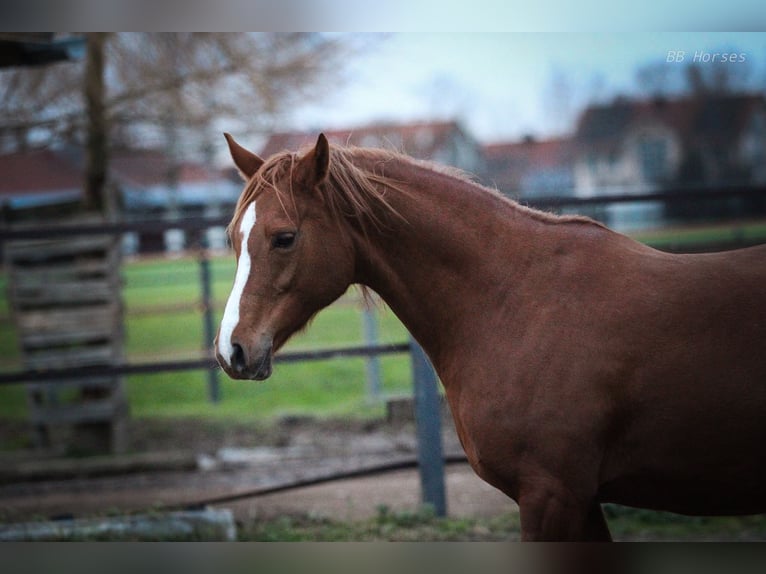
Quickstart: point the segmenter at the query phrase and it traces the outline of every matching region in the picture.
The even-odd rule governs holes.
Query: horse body
[[[574,497],[567,505],[609,501],[694,514],[731,514],[766,511],[766,461],[760,451],[766,440],[766,363],[762,354],[766,332],[766,248],[714,255],[672,255],[658,252],[586,220],[526,219],[489,194],[477,197],[446,177],[442,184],[415,191],[421,201],[430,195],[434,205],[420,208],[420,214],[438,214],[435,221],[411,223],[413,229],[430,231],[410,237],[406,225],[384,238],[373,268],[357,277],[382,295],[428,351],[440,376],[468,457],[478,474],[519,502],[527,483],[551,482],[546,497]],[[473,222],[471,213],[495,213],[494,224]],[[448,253],[445,260],[433,259],[433,253]]]
[[[605,539],[610,537],[599,504],[606,501],[691,514],[766,513],[766,457],[761,452],[766,441],[766,246],[722,254],[676,256],[658,252],[582,217],[559,218],[526,209],[463,179],[394,156],[387,159],[361,152],[351,159],[366,174],[386,170],[385,202],[373,202],[371,217],[382,223],[373,229],[345,216],[343,237],[331,249],[339,284],[333,289],[322,287],[323,297],[291,314],[297,317],[287,332],[298,327],[351,283],[362,283],[378,292],[428,353],[443,384],[460,439],[476,473],[520,503],[523,539]],[[329,148],[318,147],[298,160],[295,169],[305,175],[272,180],[271,187],[304,185],[312,193],[337,193],[326,172],[312,180],[306,173],[321,169]],[[320,206],[295,208],[307,236],[318,224],[311,221]],[[327,237],[333,225],[324,223],[322,240],[334,241]],[[235,163],[246,164],[232,147]],[[287,302],[276,302],[273,308],[288,308]],[[283,335],[272,347],[277,348],[289,335]]]

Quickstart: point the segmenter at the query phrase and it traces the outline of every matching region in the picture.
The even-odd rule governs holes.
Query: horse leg
[[[519,501],[522,535],[522,541],[569,541],[612,540],[599,504],[594,500],[585,500],[572,494],[568,489],[550,484],[543,487],[538,483],[535,487],[522,492]]]

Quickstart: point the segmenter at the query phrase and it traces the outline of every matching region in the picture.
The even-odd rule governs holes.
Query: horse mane
[[[396,159],[409,159],[403,155],[379,149],[331,145],[331,156],[328,177],[319,187],[329,211],[338,221],[351,217],[364,225],[368,221],[378,228],[385,226],[385,214],[405,219],[389,202],[387,196],[391,189],[410,195],[401,181],[385,175],[385,164]],[[239,220],[247,206],[268,188],[274,190],[288,217],[292,211],[286,208],[291,204],[295,213],[295,196],[290,175],[298,161],[311,149],[304,149],[297,152],[284,151],[271,156],[248,182],[237,203],[232,220],[227,230],[230,236],[234,225]],[[283,179],[289,182],[288,190],[284,190],[277,184]],[[372,170],[359,164],[372,165]],[[359,162],[362,158],[368,161]]]
[[[395,151],[377,148],[364,148],[331,144],[329,171],[327,179],[319,187],[330,212],[337,221],[349,218],[360,223],[366,236],[366,224],[370,222],[376,229],[385,228],[386,217],[391,216],[407,221],[405,217],[394,208],[388,200],[389,191],[393,189],[410,197],[416,197],[407,188],[405,181],[386,175],[387,166],[402,163],[466,183],[476,192],[485,193],[519,213],[544,223],[586,223],[601,226],[601,224],[587,217],[576,215],[557,215],[525,206],[505,196],[497,190],[479,184],[471,174],[457,168],[417,159]],[[235,223],[239,220],[247,206],[267,189],[274,189],[286,214],[296,213],[294,192],[290,175],[297,163],[312,148],[305,148],[296,152],[284,151],[271,156],[248,182],[237,203],[233,217],[227,231],[230,237]],[[290,183],[287,190],[281,189],[276,183],[285,178]],[[292,206],[292,211],[287,208],[288,204]]]

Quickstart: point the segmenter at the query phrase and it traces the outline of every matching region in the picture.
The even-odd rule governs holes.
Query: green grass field
[[[381,506],[376,517],[359,522],[342,522],[323,517],[301,516],[282,516],[269,520],[255,520],[241,525],[238,536],[243,541],[417,541],[511,541],[520,539],[520,519],[518,513],[506,513],[487,518],[436,517],[428,508],[413,512],[395,512]],[[644,540],[663,541],[760,541],[766,536],[766,515],[736,517],[692,517],[605,504],[604,509],[613,538],[619,541],[640,541]]]
[[[364,359],[318,361],[276,365],[273,377],[265,382],[233,381],[220,370],[221,401],[213,405],[208,398],[207,372],[201,371],[175,372],[127,377],[127,390],[132,416],[237,418],[265,420],[287,414],[310,414],[318,416],[345,415],[365,417],[380,413],[381,405],[372,404],[367,395]],[[126,359],[132,363],[201,357],[205,351],[203,320],[198,304],[201,298],[198,263],[189,257],[175,260],[159,259],[126,262],[123,267],[124,286],[123,297],[126,308]],[[316,317],[311,326],[288,344],[287,349],[310,349],[343,347],[362,343],[362,304],[355,290],[351,291]],[[400,394],[410,390],[410,363],[406,354],[381,357],[383,394]],[[216,327],[232,282],[235,268],[233,257],[219,257],[211,260],[213,296],[216,303]],[[0,417],[15,419],[26,417],[26,400],[21,385],[0,387]],[[7,319],[0,322],[0,370],[9,371],[21,368],[12,325]],[[391,311],[382,305],[377,308],[381,343],[406,342],[407,332]],[[3,297],[0,306],[0,316],[8,317],[7,299]],[[4,279],[0,287],[5,295]]]

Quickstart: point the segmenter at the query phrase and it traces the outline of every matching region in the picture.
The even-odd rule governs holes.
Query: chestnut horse
[[[611,537],[599,503],[607,502],[694,515],[766,513],[766,246],[716,254],[674,255],[652,249],[582,216],[559,217],[526,208],[474,183],[459,172],[416,161],[392,152],[330,145],[322,134],[314,147],[295,153],[283,152],[264,161],[226,135],[234,162],[247,182],[229,229],[239,266],[217,338],[216,353],[221,366],[232,378],[262,380],[272,373],[272,355],[319,311],[356,283],[378,292],[426,351],[441,379],[462,445],[476,473],[519,503],[523,540],[603,540]]]

